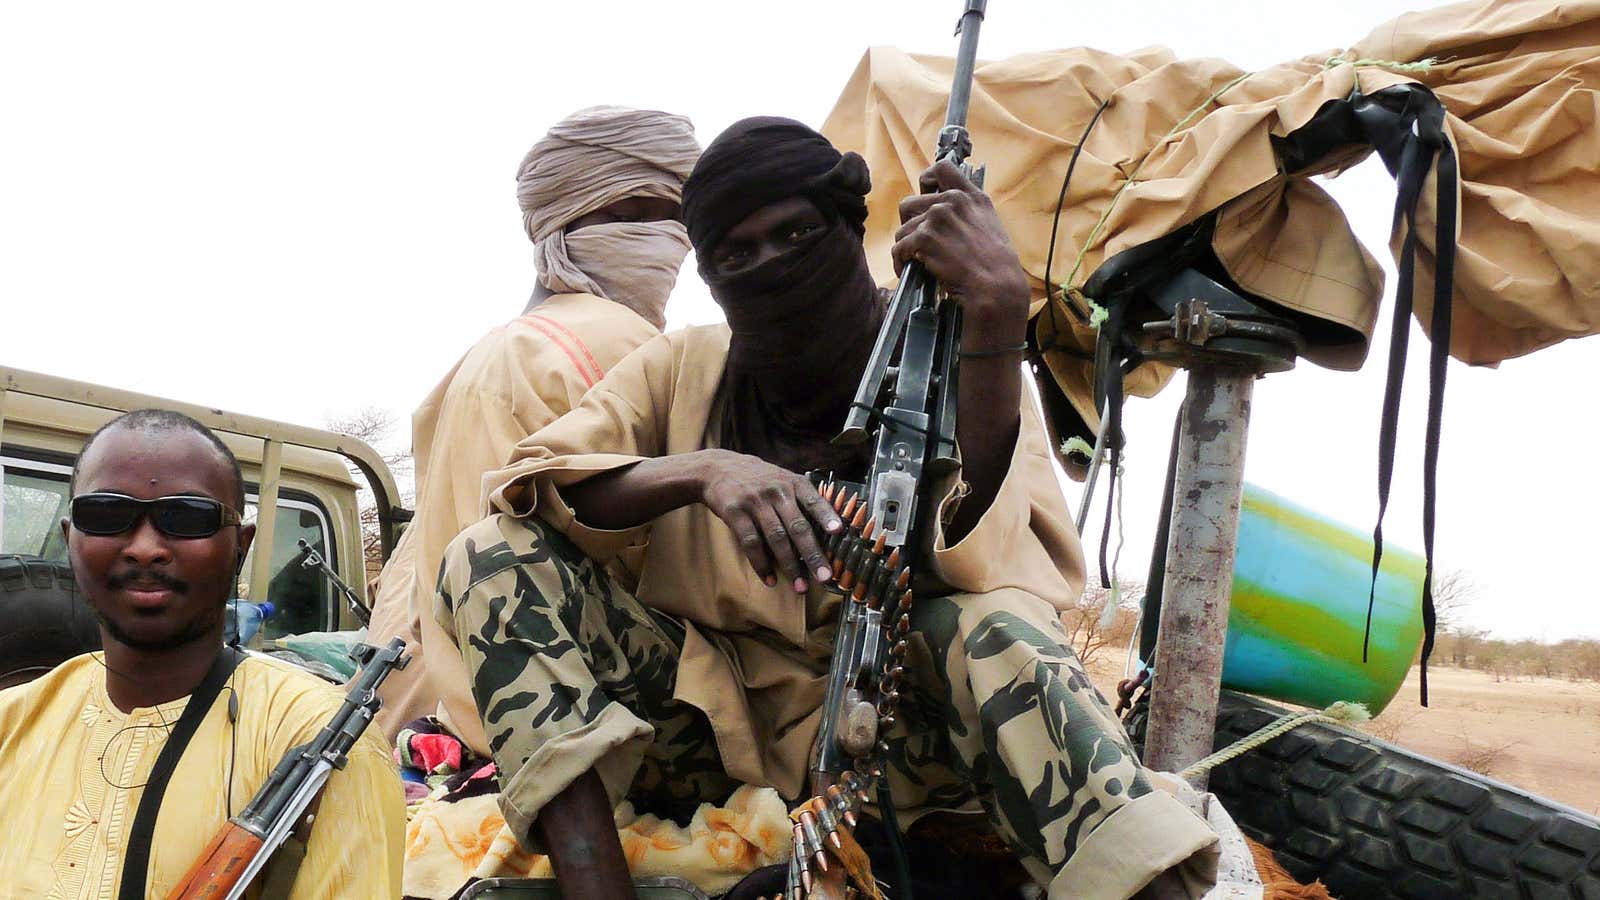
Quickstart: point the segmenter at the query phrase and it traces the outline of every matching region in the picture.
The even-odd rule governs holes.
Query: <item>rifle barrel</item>
[[[987,0],[969,0],[959,21],[958,30],[961,38],[956,59],[953,81],[945,122],[946,126],[965,126],[968,115],[980,28],[985,15]]]

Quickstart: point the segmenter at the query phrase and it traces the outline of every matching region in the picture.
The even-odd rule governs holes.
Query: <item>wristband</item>
[[[989,358],[1005,356],[1015,353],[1025,352],[1028,348],[1027,342],[1016,345],[990,349],[976,350],[961,350],[958,355],[962,359],[973,358]]]

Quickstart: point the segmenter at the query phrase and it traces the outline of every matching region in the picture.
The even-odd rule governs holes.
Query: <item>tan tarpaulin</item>
[[[1355,369],[1364,359],[1384,279],[1332,200],[1308,175],[1347,167],[1372,152],[1367,145],[1345,147],[1288,176],[1273,142],[1306,125],[1324,104],[1411,81],[1428,86],[1447,108],[1446,132],[1458,151],[1462,178],[1451,354],[1471,364],[1490,364],[1600,329],[1600,143],[1595,128],[1600,70],[1600,2],[1484,0],[1399,17],[1351,47],[1249,74],[1217,59],[1180,60],[1159,47],[1121,56],[1082,48],[1029,54],[978,65],[969,121],[976,163],[987,165],[987,184],[1033,282],[1041,345],[1057,339],[1088,352],[1094,333],[1057,309],[1044,310],[1046,257],[1067,160],[1102,101],[1110,101],[1084,145],[1061,211],[1050,281],[1074,293],[1110,258],[1218,210],[1213,248],[1233,279],[1249,291],[1315,320],[1305,357],[1329,368]],[[875,47],[867,53],[822,129],[840,148],[863,153],[872,170],[867,246],[878,276],[886,278],[897,204],[929,162],[944,115],[952,61]],[[1432,298],[1434,180],[1430,175],[1418,215],[1416,314],[1426,328]],[[1079,354],[1047,353],[1050,370],[1088,422],[1097,421],[1087,402],[1090,366]],[[1147,366],[1128,381],[1130,392],[1150,394],[1167,376]]]

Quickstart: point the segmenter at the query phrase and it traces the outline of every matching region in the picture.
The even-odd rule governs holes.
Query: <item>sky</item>
[[[400,423],[476,337],[519,312],[533,284],[533,263],[514,199],[514,167],[545,128],[572,110],[600,102],[652,107],[688,114],[704,142],[744,115],[781,113],[819,126],[867,46],[893,45],[917,52],[953,53],[958,0],[858,0],[852,4],[603,2],[430,4],[385,2],[7,4],[0,15],[0,274],[0,363],[314,426],[364,407],[387,409]],[[1600,637],[1600,589],[1583,565],[1592,558],[1600,483],[1591,460],[1600,430],[1583,388],[1595,381],[1600,338],[1559,345],[1492,370],[1450,365],[1440,477],[1438,568],[1464,571],[1476,587],[1468,622],[1514,638]],[[1217,56],[1249,69],[1345,47],[1396,14],[1434,4],[1367,0],[1312,6],[1238,0],[1139,0],[1111,4],[992,0],[982,35],[983,58],[1080,45],[1118,52],[1165,44],[1182,57]],[[1364,370],[1349,374],[1302,365],[1257,383],[1246,474],[1250,481],[1365,531],[1376,513],[1376,435],[1387,341],[1381,323]],[[1129,404],[1122,572],[1138,577],[1146,566],[1180,379],[1156,399]],[[1415,331],[1387,533],[1392,542],[1419,548],[1426,340]],[[1375,160],[1327,184],[1370,249],[1384,261],[1393,185]],[[670,326],[720,319],[689,261],[668,310]]]

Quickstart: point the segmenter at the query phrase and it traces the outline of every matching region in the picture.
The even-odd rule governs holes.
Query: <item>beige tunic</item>
[[[103,654],[97,652],[70,658],[36,681],[0,692],[0,755],[8,769],[0,784],[0,897],[34,900],[107,900],[117,895],[130,833],[150,772],[190,698],[124,711],[108,698]],[[243,659],[226,686],[236,700],[237,722],[230,722],[225,696],[212,704],[177,764],[157,817],[150,850],[147,897],[168,897],[225,824],[245,806],[289,750],[314,739],[342,706],[343,693],[303,671],[278,661],[252,656]],[[390,748],[369,728],[349,750],[347,764],[329,777],[289,900],[400,898],[406,817],[401,787]],[[247,900],[259,898],[268,875],[245,893]]]
[[[380,645],[396,635],[406,638],[414,658],[409,667],[390,676],[381,692],[385,704],[377,722],[390,741],[407,720],[437,713],[457,735],[483,756],[488,753],[464,666],[449,639],[438,630],[431,612],[437,575],[445,546],[461,530],[481,518],[480,500],[484,473],[505,464],[517,442],[566,413],[624,356],[659,333],[655,327],[625,306],[588,294],[560,294],[549,298],[526,314],[494,329],[475,344],[433,390],[413,415],[413,448],[416,470],[416,515],[382,574],[369,633]]]
[[[754,573],[728,527],[702,504],[680,508],[642,527],[625,531],[597,530],[578,522],[556,488],[644,458],[691,452],[719,445],[713,410],[727,352],[728,328],[718,324],[659,336],[616,367],[573,412],[520,442],[505,469],[484,476],[492,510],[525,516],[536,510],[592,557],[609,565],[647,605],[684,620],[687,626],[675,696],[707,712],[728,774],[744,782],[772,785],[791,797],[800,792],[822,701],[826,612],[825,591],[801,597],[783,585],[768,588]],[[979,593],[1015,587],[1063,609],[1080,594],[1083,576],[1082,552],[1052,468],[1041,423],[1027,407],[1009,470],[994,501],[968,536],[952,546],[937,532],[930,575],[957,592]],[[953,483],[941,500],[941,521],[964,491]],[[788,647],[809,651],[803,656],[771,645],[756,629],[771,631]]]

